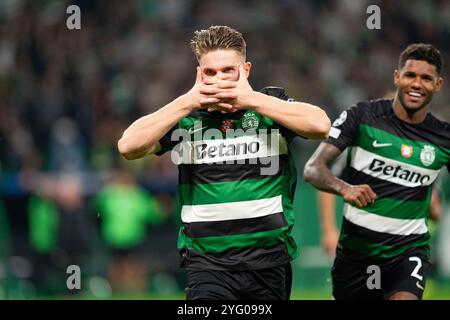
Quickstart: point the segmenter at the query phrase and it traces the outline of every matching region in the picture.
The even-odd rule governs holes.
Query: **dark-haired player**
[[[332,273],[334,299],[421,299],[429,266],[429,234],[427,226],[433,184],[441,168],[445,166],[450,170],[450,124],[435,118],[429,111],[429,104],[434,94],[440,90],[443,82],[440,76],[442,61],[439,51],[430,44],[411,44],[400,54],[398,69],[394,73],[394,80],[397,90],[394,100],[384,99],[361,102],[343,112],[333,124],[329,139],[320,145],[307,163],[304,172],[304,179],[320,190],[340,195],[344,198],[343,222]],[[338,178],[328,169],[336,158],[347,146],[349,150],[344,180]]]

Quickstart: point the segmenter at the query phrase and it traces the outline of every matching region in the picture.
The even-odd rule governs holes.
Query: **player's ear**
[[[399,70],[396,69],[394,72],[394,83],[397,87],[399,84],[400,78],[400,74]]]
[[[252,64],[250,63],[252,62],[247,61],[249,62],[245,62],[243,65],[244,70],[247,78],[249,77]]]
[[[435,86],[435,90],[433,91],[437,92],[441,90],[443,83],[443,78],[441,77],[439,77],[437,81]]]

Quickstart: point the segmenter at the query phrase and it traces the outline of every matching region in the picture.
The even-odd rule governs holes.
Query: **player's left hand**
[[[221,98],[220,102],[216,104],[216,108],[209,108],[208,111],[220,110],[223,108],[229,108],[230,104],[235,110],[247,109],[250,104],[252,97],[252,95],[254,92],[247,79],[247,78],[243,63],[239,67],[239,79],[235,82],[236,86],[227,90],[228,98],[223,99],[225,93],[221,91],[222,97],[217,96],[217,98]],[[222,87],[226,86],[226,83],[230,81],[228,80],[205,79],[204,83],[207,84]],[[215,95],[211,95],[211,97],[215,97]]]

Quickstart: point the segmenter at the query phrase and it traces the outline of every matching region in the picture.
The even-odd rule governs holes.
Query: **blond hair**
[[[198,60],[204,54],[214,50],[221,49],[231,49],[236,51],[243,55],[245,59],[246,53],[246,44],[242,34],[238,31],[230,27],[226,26],[212,26],[205,30],[195,31],[194,36],[190,42],[191,48]]]

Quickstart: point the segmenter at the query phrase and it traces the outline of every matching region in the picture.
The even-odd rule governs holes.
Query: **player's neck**
[[[392,107],[395,115],[402,121],[408,123],[413,124],[417,124],[422,123],[425,119],[427,115],[428,111],[428,106],[425,106],[419,110],[418,110],[414,112],[408,112],[406,108],[403,107],[401,103],[397,97],[395,97]]]

